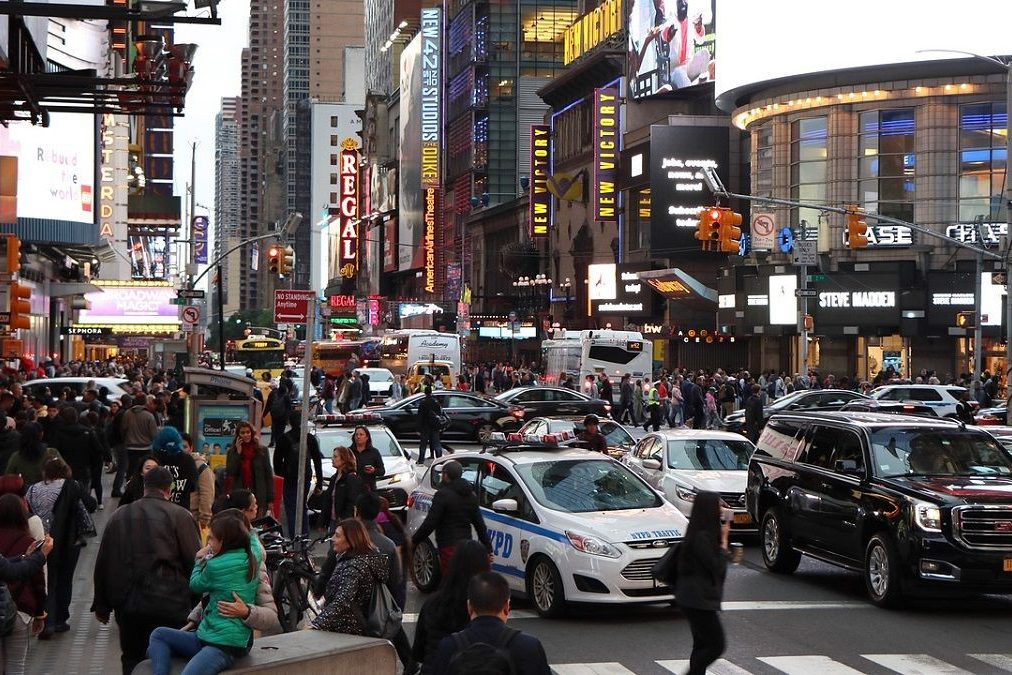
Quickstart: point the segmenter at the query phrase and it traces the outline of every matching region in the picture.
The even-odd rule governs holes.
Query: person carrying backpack
[[[551,675],[544,648],[538,639],[506,625],[510,610],[510,593],[508,583],[503,576],[495,572],[486,572],[473,577],[468,585],[467,600],[468,611],[471,621],[465,629],[443,638],[434,657],[424,662],[421,675]]]

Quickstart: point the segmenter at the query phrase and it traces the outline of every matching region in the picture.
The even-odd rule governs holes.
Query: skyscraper
[[[220,110],[216,117],[215,130],[215,184],[214,229],[215,248],[213,257],[217,258],[234,244],[240,221],[240,183],[238,137],[238,111],[239,99],[235,97],[222,97]],[[223,295],[222,301],[228,314],[238,308],[239,254],[228,256],[221,264]],[[234,282],[235,288],[230,288]]]

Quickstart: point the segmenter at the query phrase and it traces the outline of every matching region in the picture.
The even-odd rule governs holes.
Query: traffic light
[[[18,273],[20,268],[21,244],[20,240],[15,236],[6,236],[6,251],[7,269],[2,271],[2,273],[14,275]]]
[[[700,212],[698,220],[696,238],[703,242],[702,250],[728,253],[738,253],[740,244],[742,216],[726,207],[712,207]]]
[[[286,246],[280,253],[279,262],[279,275],[286,276],[293,272],[295,255],[294,249],[290,246]]]
[[[864,210],[853,206],[848,208],[848,212],[846,216],[847,240],[849,248],[854,249],[867,247],[869,242],[867,236],[868,226],[864,219],[866,214]]]
[[[13,330],[21,328],[26,329],[30,328],[30,304],[28,300],[32,292],[30,287],[22,285],[15,281],[11,281],[9,288],[10,305],[9,309],[10,317],[10,329]]]
[[[969,329],[975,327],[976,319],[976,313],[972,311],[957,312],[956,319],[956,327],[961,328]]]
[[[268,250],[268,269],[271,274],[281,275],[281,247],[277,245],[271,245]]]

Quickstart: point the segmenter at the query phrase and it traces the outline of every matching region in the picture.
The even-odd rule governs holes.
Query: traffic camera
[[[281,275],[281,246],[273,245],[268,248],[268,269],[271,274]]]
[[[847,241],[849,248],[854,249],[867,247],[869,242],[867,236],[868,226],[865,220],[866,212],[862,209],[855,207],[849,207],[846,217]]]

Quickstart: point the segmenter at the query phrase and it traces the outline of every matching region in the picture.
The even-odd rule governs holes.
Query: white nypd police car
[[[558,445],[571,437],[567,434],[552,434],[538,437],[494,434],[496,438],[481,452],[460,452],[435,460],[408,500],[408,525],[411,532],[416,531],[424,519],[441,480],[443,463],[454,459],[463,465],[465,479],[473,482],[493,547],[493,569],[505,575],[514,592],[528,596],[540,616],[562,616],[568,602],[613,604],[670,601],[673,597],[669,588],[653,581],[650,569],[669,547],[684,536],[688,519],[624,465],[597,452]],[[422,591],[434,590],[439,580],[438,554],[433,539],[419,544],[414,553],[416,578]]]

